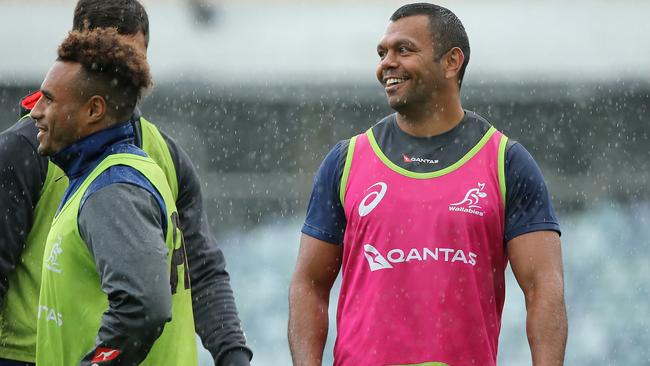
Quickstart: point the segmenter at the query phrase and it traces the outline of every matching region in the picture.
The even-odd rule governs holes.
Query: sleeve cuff
[[[329,243],[336,245],[343,245],[343,238],[338,236],[333,235],[326,232],[318,229],[306,223],[305,223],[302,228],[301,232],[307,235],[312,237],[323,241]]]
[[[250,351],[242,348],[237,348],[229,351],[219,358],[220,359],[214,362],[218,366],[249,366],[251,357]]]
[[[539,231],[556,231],[561,237],[561,231],[559,225],[556,223],[546,222],[548,223],[539,223],[527,225],[519,228],[510,232],[505,234],[505,243],[507,243],[518,236],[532,232]]]

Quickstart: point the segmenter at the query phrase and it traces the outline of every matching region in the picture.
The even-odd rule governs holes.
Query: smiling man
[[[401,6],[393,15],[377,48],[379,59],[376,74],[395,113],[384,118],[365,132],[335,145],[317,172],[301,239],[300,250],[290,290],[289,341],[295,366],[320,365],[328,329],[328,305],[331,288],[339,272],[343,273],[337,313],[337,338],[334,348],[334,365],[455,365],[495,365],[505,292],[505,269],[509,261],[526,298],[528,337],[534,365],[562,365],[567,335],[559,227],[543,177],[535,161],[520,144],[507,138],[482,117],[461,107],[460,90],[470,54],[469,41],[461,21],[447,8],[425,3]]]
[[[45,243],[38,310],[36,356],[37,365],[197,365],[197,358],[188,271],[183,238],[178,228],[178,216],[171,189],[162,170],[145,152],[134,145],[134,133],[130,119],[143,91],[152,83],[144,54],[123,41],[114,29],[97,29],[89,32],[71,32],[59,47],[57,60],[46,75],[41,87],[42,96],[30,112],[38,129],[38,152],[51,158],[70,180],[56,214]]]

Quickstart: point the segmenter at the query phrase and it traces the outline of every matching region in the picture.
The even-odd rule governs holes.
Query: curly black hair
[[[72,30],[58,48],[58,60],[66,62],[77,62],[81,64],[82,68],[79,85],[82,95],[100,95],[106,100],[109,112],[116,118],[128,118],[145,90],[151,86],[152,82],[148,64],[145,55],[133,46],[113,28],[98,28],[93,30],[81,32]]]

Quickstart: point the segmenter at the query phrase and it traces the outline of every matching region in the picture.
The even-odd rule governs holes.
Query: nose
[[[398,68],[398,63],[394,54],[395,53],[390,50],[386,52],[383,58],[381,58],[376,68],[376,77],[380,84],[384,84],[384,74],[387,70],[394,69]]]
[[[384,57],[380,62],[380,67],[384,69],[385,68],[393,68],[397,67],[397,59],[395,56],[395,52],[391,51],[393,50],[388,50],[384,56]]]

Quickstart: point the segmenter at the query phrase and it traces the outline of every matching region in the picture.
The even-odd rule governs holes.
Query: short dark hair
[[[78,31],[91,30],[98,28],[116,28],[119,34],[128,35],[134,35],[141,31],[144,35],[147,46],[149,39],[149,24],[147,12],[141,3],[136,0],[79,0],[74,10],[73,29]]]
[[[82,67],[79,77],[79,91],[82,96],[100,95],[106,100],[108,108],[108,114],[118,120],[129,118],[143,93],[151,84],[151,77],[146,57],[141,51],[124,42],[114,28],[98,28],[90,31],[71,31],[58,48],[58,60],[66,62],[79,62]]]
[[[470,47],[468,37],[464,27],[460,20],[453,12],[446,8],[436,5],[428,3],[414,3],[405,5],[396,10],[390,18],[391,21],[396,21],[402,18],[419,15],[423,15],[428,16],[432,40],[434,44],[434,57],[437,61],[447,52],[454,47],[459,47],[462,51],[465,57],[463,64],[459,72],[459,88],[461,87],[466,68],[469,62],[470,56]]]

